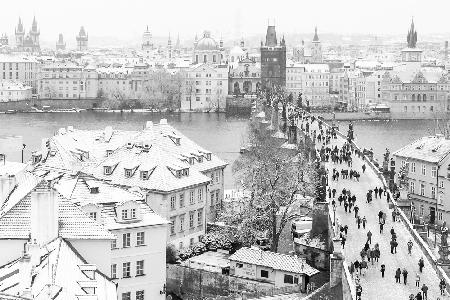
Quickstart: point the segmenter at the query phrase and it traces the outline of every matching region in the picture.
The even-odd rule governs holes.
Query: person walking
[[[358,229],[360,229],[361,223],[361,219],[359,215],[357,218],[357,221]]]
[[[397,250],[396,249],[398,245],[398,242],[395,240],[393,240],[394,252],[395,253],[397,253]]]
[[[439,286],[440,290],[440,294],[442,295],[446,295],[445,294],[446,283],[443,277],[440,281]]]
[[[355,272],[356,271],[360,270],[359,269],[360,263],[357,259],[354,263]]]
[[[394,240],[391,240],[390,242],[390,246],[391,254],[394,254],[393,250],[394,252]]]
[[[363,163],[362,168],[363,173],[365,173],[366,167],[365,163],[364,165]]]
[[[348,207],[348,203],[346,200],[344,203],[344,209],[347,214]]]
[[[347,236],[348,232],[348,225],[345,225],[344,228],[345,235]]]
[[[425,283],[422,285],[421,292],[422,290],[422,295],[424,300],[427,300],[427,295],[428,287]]]
[[[383,192],[383,188],[381,186],[378,191],[379,195],[380,200]]]
[[[378,214],[379,222],[381,222],[383,216],[383,212],[381,211],[380,210]]]
[[[382,222],[379,223],[380,229],[380,234],[384,233],[383,232],[384,223]]]
[[[407,279],[408,271],[404,268],[402,272],[404,284],[406,285],[407,283]]]
[[[415,298],[415,300],[423,300],[422,296],[420,292],[421,291],[419,291]]]
[[[401,272],[400,268],[397,268],[396,273],[395,271],[395,275],[396,283],[401,283],[400,280]]]
[[[344,236],[346,235],[342,236],[341,241],[342,248],[344,249],[345,247],[346,237]]]
[[[367,232],[367,241],[370,245],[371,244],[371,240],[372,234],[370,230]]]
[[[332,190],[332,196],[334,199],[336,194],[336,190],[334,187]]]
[[[365,216],[364,216],[362,220],[363,228],[364,230],[367,222],[367,220]]]
[[[352,279],[353,277],[354,272],[355,270],[354,264],[352,261],[350,264],[349,271],[351,275]]]
[[[358,214],[359,208],[356,204],[354,207],[355,218],[357,218]]]
[[[420,288],[420,277],[419,273],[416,273],[416,287]]]
[[[411,239],[410,239],[407,244],[408,252],[409,255],[411,255],[412,247],[413,247],[413,243]]]
[[[394,209],[392,212],[392,221],[395,222],[396,218],[396,213]]]
[[[381,271],[382,278],[384,278],[385,272],[385,266],[383,263],[381,266],[380,272]]]
[[[422,256],[419,260],[419,264],[418,262],[420,272],[422,273],[424,266],[424,261]]]

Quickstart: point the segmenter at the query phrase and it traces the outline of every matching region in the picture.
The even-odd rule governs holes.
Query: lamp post
[[[336,206],[334,203],[333,207],[334,217],[333,222],[333,226],[335,226],[336,222]]]
[[[26,148],[26,144],[24,144],[22,145],[21,156],[21,161],[23,164],[24,160],[24,149]]]

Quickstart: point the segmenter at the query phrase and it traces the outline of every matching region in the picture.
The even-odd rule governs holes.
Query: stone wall
[[[33,99],[29,100],[25,100],[13,102],[0,102],[0,111],[14,110],[19,111],[33,111],[32,107],[34,106],[40,109],[44,106],[50,106],[50,109],[69,109],[73,108],[86,109],[90,109],[96,107],[101,107],[103,100],[101,99]]]

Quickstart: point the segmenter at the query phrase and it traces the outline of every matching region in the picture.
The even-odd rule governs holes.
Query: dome
[[[203,34],[203,36],[198,42],[196,48],[196,50],[216,50],[218,49],[218,45],[216,41],[212,38],[211,39],[211,35],[209,31],[205,31]]]

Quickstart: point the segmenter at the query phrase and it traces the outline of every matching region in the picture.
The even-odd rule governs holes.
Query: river
[[[42,138],[52,136],[59,128],[71,125],[79,129],[97,129],[111,126],[116,129],[131,130],[139,130],[144,126],[146,121],[158,122],[162,118],[166,118],[170,124],[201,146],[215,153],[229,164],[225,171],[225,188],[233,188],[235,180],[232,175],[231,165],[239,155],[239,150],[246,136],[248,118],[229,117],[224,114],[203,114],[199,113],[185,114],[122,113],[102,112],[86,112],[77,113],[5,114],[0,114],[0,153],[5,153],[8,160],[21,161],[21,153],[22,143],[27,144],[24,153],[25,160],[30,158],[31,151],[39,148]],[[421,137],[432,133],[436,127],[436,122],[427,120],[401,120],[397,121],[358,121],[354,122],[356,142],[362,147],[375,149],[375,158],[381,163],[383,154],[387,147],[392,152]],[[348,122],[338,122],[341,132],[347,132]]]
[[[129,113],[95,112],[86,111],[78,113],[36,113],[14,114],[0,114],[0,153],[5,153],[8,160],[21,161],[21,154],[22,144],[27,144],[24,153],[25,161],[29,159],[32,151],[40,148],[42,139],[53,135],[61,127],[73,126],[77,129],[101,129],[111,125],[114,129],[131,130],[141,130],[147,121],[159,122],[161,118],[166,118],[170,124],[202,147],[213,152],[230,165],[225,170],[225,188],[232,188],[234,184],[231,165],[238,158],[240,149],[246,135],[248,118],[230,117],[220,114],[185,113],[181,114]]]

